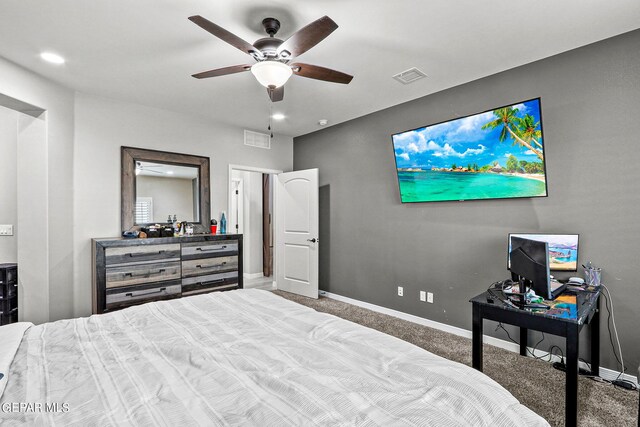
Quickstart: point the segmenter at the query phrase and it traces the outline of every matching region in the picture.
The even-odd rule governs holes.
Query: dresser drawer
[[[0,299],[0,315],[6,315],[12,313],[15,309],[17,312],[18,304],[18,299],[16,295],[15,297],[11,298]]]
[[[238,256],[223,256],[225,257],[208,258],[191,260],[182,262],[182,273],[183,277],[189,277],[222,272],[227,271],[233,271],[238,269]]]
[[[149,262],[174,259],[179,260],[180,256],[180,243],[173,244],[158,244],[108,248],[105,249],[105,263],[107,266],[112,265],[145,262]]]
[[[203,258],[238,252],[238,240],[222,240],[218,241],[198,242],[182,243],[182,256],[188,258]]]
[[[238,272],[235,271],[205,275],[182,279],[182,291],[183,295],[204,291],[209,291],[219,289],[234,288],[238,286]]]
[[[107,290],[106,297],[106,302],[107,308],[112,308],[121,305],[129,305],[133,303],[172,298],[180,296],[181,292],[181,285],[177,282],[173,282],[169,284],[158,284],[143,286],[139,286],[123,289],[115,289]]]
[[[116,266],[106,268],[106,289],[127,286],[178,279],[181,277],[181,266],[179,261],[173,261],[169,262],[136,264]]]
[[[5,314],[0,314],[0,326],[18,322],[18,312],[17,308],[16,308]]]
[[[15,284],[17,281],[17,268],[13,267],[11,268],[6,268],[0,269],[0,285],[6,284],[11,285]]]
[[[17,282],[13,282],[15,283],[10,283],[0,284],[0,299],[13,298],[17,293],[18,286]]]

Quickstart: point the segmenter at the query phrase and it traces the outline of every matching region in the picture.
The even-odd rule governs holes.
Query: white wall
[[[14,236],[0,236],[0,263],[13,263],[17,262],[17,192],[17,135],[18,113],[14,111],[0,106],[0,224],[10,224],[14,225]]]
[[[17,226],[20,231],[17,242],[18,277],[19,293],[18,316],[21,321],[29,321],[37,324],[49,321],[55,308],[52,303],[53,293],[51,289],[62,284],[56,283],[52,286],[50,268],[49,207],[48,200],[49,196],[48,169],[48,157],[43,154],[47,152],[46,117],[34,117],[19,113],[18,118],[17,161]]]
[[[75,315],[87,315],[91,313],[91,237],[114,237],[120,235],[120,146],[128,146],[178,152],[211,157],[211,218],[219,218],[221,210],[227,211],[228,189],[228,164],[236,164],[289,171],[293,162],[292,138],[278,135],[273,139],[271,151],[243,145],[243,129],[218,123],[206,118],[189,116],[174,112],[116,101],[84,94],[77,94],[75,108],[74,190],[74,279]]]
[[[45,268],[49,283],[47,291],[49,295],[49,320],[73,317],[73,226],[73,150],[74,102],[73,92],[0,57],[0,93],[45,110],[46,152],[30,153],[26,154],[45,160],[47,167],[43,169],[34,169],[32,173],[46,182],[46,200],[32,200],[35,204],[46,203],[47,236],[40,236],[43,244],[47,244],[46,252],[48,261],[46,265],[42,265],[28,258],[30,254],[26,253],[21,268]]]

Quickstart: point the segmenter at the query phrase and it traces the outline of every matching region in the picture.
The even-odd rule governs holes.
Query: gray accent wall
[[[319,168],[321,189],[320,274],[322,290],[471,330],[471,297],[483,291],[495,281],[507,278],[506,261],[507,234],[513,232],[580,233],[580,262],[591,261],[604,269],[603,280],[611,291],[627,372],[634,375],[640,361],[640,341],[637,329],[640,300],[640,223],[639,219],[640,197],[638,122],[640,118],[640,31],[636,31],[484,78],[294,139],[294,169]],[[409,204],[400,203],[391,138],[391,134],[480,112],[536,97],[541,97],[549,197],[543,198]],[[609,342],[603,303],[601,346],[602,367],[619,370]],[[434,292],[434,304],[419,302],[419,290]],[[505,333],[485,324],[485,333],[506,339]],[[564,341],[547,337],[538,348],[546,351],[552,344]],[[398,286],[404,286],[404,297],[397,297]],[[415,83],[416,91],[429,80],[424,80]]]

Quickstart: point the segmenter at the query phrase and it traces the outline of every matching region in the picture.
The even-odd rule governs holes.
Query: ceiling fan
[[[143,172],[148,172],[160,174],[164,175],[165,173],[161,171],[154,170],[154,168],[162,168],[165,166],[159,165],[155,166],[146,164],[142,164],[142,163],[138,161],[136,162],[135,171],[135,175],[138,175]]]
[[[284,85],[292,74],[304,77],[336,83],[348,84],[352,80],[353,76],[334,70],[319,66],[296,62],[289,64],[291,60],[309,50],[339,27],[331,18],[325,16],[300,29],[285,41],[274,37],[280,28],[280,22],[274,18],[265,18],[262,22],[264,29],[269,36],[257,40],[253,45],[199,15],[195,15],[188,18],[198,26],[240,50],[252,56],[257,63],[231,66],[198,73],[191,76],[200,79],[232,74],[251,70],[258,81],[265,87],[272,102],[282,101],[284,97]]]

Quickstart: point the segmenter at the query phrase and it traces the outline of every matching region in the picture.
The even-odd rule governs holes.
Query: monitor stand
[[[517,280],[519,287],[519,293],[516,300],[514,302],[520,309],[524,309],[527,303],[526,298],[527,290],[526,281],[528,280],[521,276],[514,275],[514,281]]]

